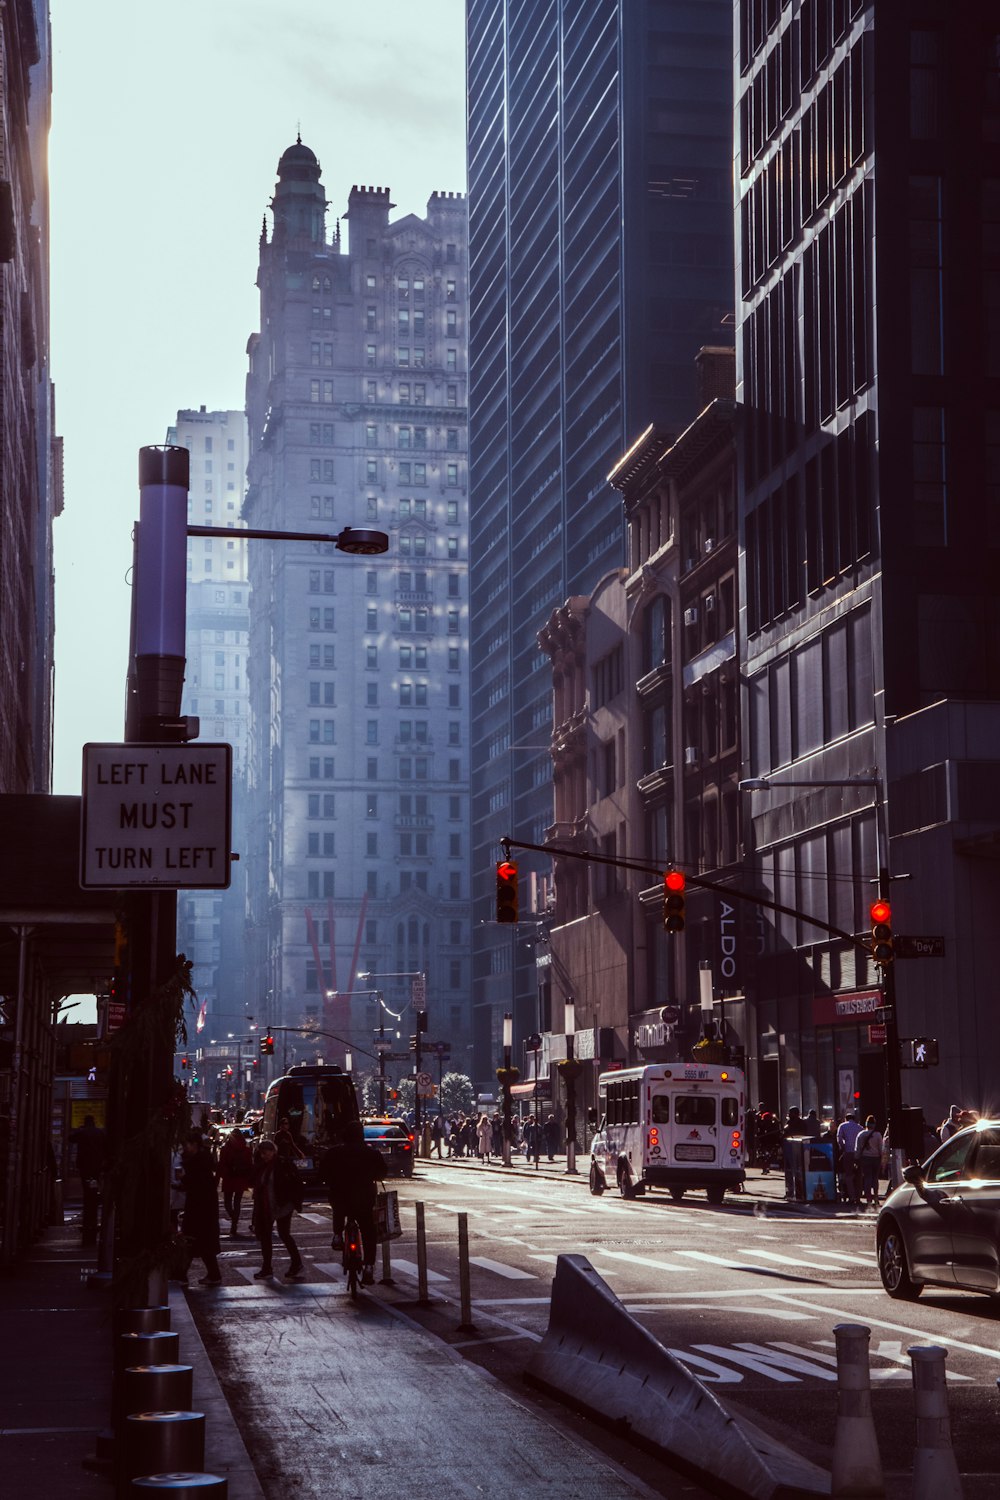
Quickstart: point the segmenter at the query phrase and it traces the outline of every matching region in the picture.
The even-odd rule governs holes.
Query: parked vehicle
[[[381,1153],[387,1172],[412,1177],[414,1168],[414,1136],[404,1120],[391,1117],[365,1117],[364,1130],[365,1143],[376,1148]]]
[[[893,1298],[915,1299],[926,1285],[1000,1294],[1000,1120],[983,1120],[951,1136],[923,1165],[903,1168],[904,1182],[888,1195],[879,1213],[876,1229],[877,1264],[884,1289]]]
[[[602,1074],[599,1079],[600,1126],[591,1143],[590,1189],[595,1196],[615,1182],[624,1197],[634,1197],[654,1187],[665,1187],[676,1202],[690,1189],[705,1189],[710,1203],[722,1203],[726,1189],[740,1185],[745,1177],[745,1079],[741,1070],[728,1066],[675,1062],[628,1069]]]

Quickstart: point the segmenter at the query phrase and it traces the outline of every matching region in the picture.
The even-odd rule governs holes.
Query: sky
[[[331,231],[354,183],[390,187],[396,216],[424,212],[431,192],[465,190],[464,0],[299,0],[289,9],[259,0],[50,0],[53,62],[49,179],[51,226],[51,352],[57,431],[64,439],[65,512],[55,523],[56,657],[54,793],[80,794],[82,744],[123,739],[132,526],[138,515],[138,449],[163,442],[179,408],[242,409],[248,336],[258,327],[257,252],[261,223],[274,189],[278,159],[299,131],[321,162]]]

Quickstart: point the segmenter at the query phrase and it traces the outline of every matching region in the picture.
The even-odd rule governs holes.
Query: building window
[[[366,462],[366,483],[373,484],[378,482],[378,459],[368,459]]]
[[[460,722],[456,721],[449,721],[449,727],[448,742],[450,746],[458,746],[461,742],[461,737]]]
[[[366,629],[370,631],[375,631],[378,625],[377,616],[377,605],[368,605],[366,608]]]
[[[375,447],[378,445],[377,424],[371,423],[365,425],[365,442],[367,447]]]
[[[369,757],[366,762],[366,780],[378,780],[377,765],[377,759]]]
[[[460,626],[459,623],[459,611],[456,609],[449,609],[447,613],[447,629],[449,634],[458,634]]]
[[[370,707],[378,707],[378,682],[368,682],[366,685],[366,705]]]
[[[458,483],[458,464],[450,461],[446,466],[446,482],[448,486],[456,486]]]
[[[461,779],[461,764],[459,760],[454,758],[449,760],[449,781],[456,782]]]
[[[376,347],[373,343],[366,346],[366,363],[367,367],[372,368],[376,366]]]
[[[366,647],[366,668],[370,670],[377,670],[378,664],[378,649],[376,645],[368,644]]]
[[[378,720],[368,720],[366,724],[366,743],[370,745],[374,745],[378,743]]]

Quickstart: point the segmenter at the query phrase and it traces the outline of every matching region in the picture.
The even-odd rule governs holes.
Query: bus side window
[[[668,1095],[659,1094],[652,1096],[651,1119],[654,1125],[668,1125],[670,1121],[670,1099]]]
[[[635,1124],[639,1123],[639,1103],[640,1081],[636,1079],[630,1082],[628,1086],[628,1123]]]
[[[724,1126],[734,1126],[738,1125],[739,1112],[738,1099],[725,1096],[721,1102],[721,1121]]]

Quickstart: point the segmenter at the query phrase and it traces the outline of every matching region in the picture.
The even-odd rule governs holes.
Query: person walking
[[[487,1116],[484,1111],[480,1116],[476,1127],[478,1154],[480,1159],[488,1165],[490,1161],[492,1142],[492,1128]]]
[[[836,1137],[841,1179],[843,1183],[846,1198],[855,1208],[859,1207],[861,1194],[860,1171],[856,1147],[857,1139],[862,1129],[858,1121],[854,1110],[849,1110],[838,1127]]]
[[[101,1181],[107,1165],[107,1151],[105,1131],[96,1125],[93,1115],[87,1114],[81,1127],[71,1133],[70,1142],[76,1146],[76,1168],[81,1180],[82,1204],[81,1240],[84,1246],[96,1246],[98,1231],[98,1211],[101,1194]]]
[[[189,1131],[184,1141],[182,1161],[181,1183],[184,1196],[184,1208],[182,1218],[182,1232],[189,1245],[192,1257],[202,1258],[207,1273],[200,1280],[201,1285],[215,1286],[221,1284],[222,1279],[217,1259],[220,1247],[218,1197],[216,1171],[211,1151],[200,1130]]]
[[[442,1116],[438,1114],[433,1119],[431,1125],[431,1155],[435,1152],[440,1160],[442,1156],[442,1145],[446,1132],[445,1125]]]
[[[220,1150],[218,1164],[226,1214],[230,1221],[229,1238],[237,1238],[242,1199],[245,1192],[252,1192],[254,1168],[252,1151],[246,1138],[241,1129],[234,1127]]]
[[[861,1171],[861,1191],[867,1205],[877,1208],[879,1201],[879,1183],[884,1142],[882,1134],[877,1130],[875,1117],[869,1113],[866,1119],[864,1128],[857,1136],[855,1147]]]
[[[301,1211],[303,1196],[302,1184],[292,1158],[279,1152],[273,1140],[264,1140],[259,1144],[254,1160],[253,1213],[252,1228],[261,1248],[262,1266],[254,1275],[255,1280],[269,1279],[273,1274],[272,1229],[277,1226],[278,1235],[289,1255],[290,1263],[284,1279],[288,1281],[304,1280],[305,1272],[298,1247],[291,1233],[292,1212]]]
[[[555,1152],[559,1143],[560,1130],[558,1122],[554,1114],[550,1114],[543,1127],[543,1135],[547,1158],[551,1163],[555,1158]]]

